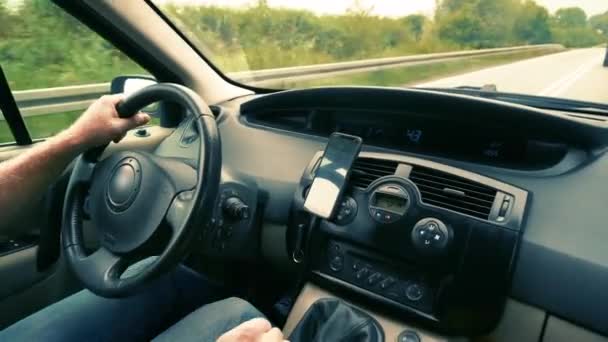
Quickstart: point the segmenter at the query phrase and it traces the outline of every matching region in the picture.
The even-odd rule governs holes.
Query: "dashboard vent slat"
[[[397,168],[398,163],[394,161],[369,158],[358,158],[353,165],[353,167],[350,176],[349,184],[353,187],[361,189],[365,189],[374,181],[382,177],[394,174]]]
[[[412,170],[409,177],[412,182],[417,186],[421,194],[422,202],[428,204],[444,208],[483,219],[488,219],[497,193],[495,189],[480,183],[454,175],[425,167],[415,166]]]

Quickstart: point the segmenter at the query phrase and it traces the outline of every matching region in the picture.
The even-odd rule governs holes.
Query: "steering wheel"
[[[121,117],[130,117],[146,106],[158,101],[166,101],[178,104],[192,116],[199,133],[200,152],[196,161],[161,156],[151,153],[132,151],[121,151],[99,160],[105,146],[89,150],[77,159],[67,188],[63,211],[62,244],[68,264],[85,287],[98,295],[106,297],[122,297],[134,294],[144,284],[175,267],[185,256],[207,218],[211,217],[217,199],[221,170],[221,143],[214,116],[205,102],[192,90],[177,84],[161,83],[149,86],[133,94],[117,105],[117,111]],[[156,241],[160,231],[169,231],[168,242],[155,260],[137,274],[128,277],[124,271],[129,265],[150,255],[149,241]],[[100,235],[100,249],[87,256],[83,240],[83,221],[85,200],[89,195],[90,216]]]

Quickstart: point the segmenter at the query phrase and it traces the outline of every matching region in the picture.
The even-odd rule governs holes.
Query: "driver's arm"
[[[113,140],[117,143],[128,130],[148,122],[150,118],[147,114],[139,113],[128,119],[119,118],[115,106],[124,97],[120,95],[109,95],[102,97],[94,102],[74,124],[64,131],[49,139],[44,142],[34,145],[31,149],[12,159],[0,163],[0,226],[4,225],[17,219],[20,215],[29,212],[29,205],[36,203],[71,161],[77,156],[90,148],[108,143]]]

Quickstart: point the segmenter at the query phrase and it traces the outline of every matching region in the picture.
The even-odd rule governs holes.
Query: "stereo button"
[[[389,288],[396,282],[394,278],[390,277],[388,277],[381,282],[380,283],[380,288],[383,289],[387,289]]]
[[[382,274],[377,272],[368,277],[367,282],[368,285],[373,285],[379,281],[382,277]]]
[[[362,279],[368,275],[369,271],[366,267],[362,268],[355,274],[356,279]]]

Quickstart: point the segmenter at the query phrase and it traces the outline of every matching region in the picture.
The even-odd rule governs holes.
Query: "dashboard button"
[[[355,274],[356,279],[362,279],[367,276],[367,275],[369,272],[368,268],[364,267],[363,267]]]
[[[368,285],[373,285],[379,281],[382,277],[382,274],[377,272],[375,272],[370,276],[368,277],[367,282]]]
[[[338,272],[342,270],[343,268],[343,257],[337,255],[331,260],[329,265],[331,270],[335,272]]]
[[[395,279],[389,276],[390,277],[388,277],[379,283],[381,289],[389,289],[396,281]]]
[[[339,225],[345,225],[353,221],[356,216],[358,206],[356,201],[350,196],[346,196],[342,201],[339,207],[336,217],[335,223]]]
[[[233,235],[233,228],[232,226],[228,226],[225,232],[226,239],[227,237],[228,239],[232,237]]]
[[[405,291],[405,295],[408,300],[415,302],[421,300],[424,295],[424,289],[419,284],[415,283],[411,283],[406,287]]]
[[[451,228],[438,219],[432,218],[426,218],[417,222],[411,233],[411,240],[413,245],[418,252],[425,254],[442,254],[448,249],[451,237]]]
[[[420,342],[421,340],[419,335],[415,332],[411,330],[405,330],[398,336],[397,341],[398,342]]]
[[[338,253],[342,250],[341,249],[340,245],[336,244],[332,244],[330,247],[330,252],[333,253]]]

